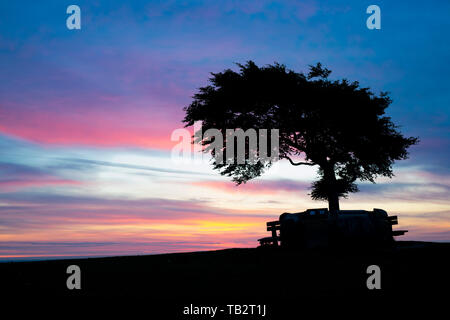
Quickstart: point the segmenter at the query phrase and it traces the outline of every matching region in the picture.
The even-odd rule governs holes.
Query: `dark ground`
[[[317,251],[299,252],[270,249],[231,249],[214,251],[155,255],[44,261],[0,263],[1,290],[13,298],[66,296],[70,299],[74,296],[106,297],[131,296],[151,302],[153,306],[172,305],[170,312],[182,316],[182,306],[191,304],[203,305],[252,304],[268,304],[274,310],[281,305],[289,307],[291,312],[308,305],[310,301],[318,302],[333,301],[371,301],[390,304],[423,299],[448,298],[450,243],[405,242],[399,241],[395,249],[381,249],[342,251]],[[73,263],[81,268],[81,290],[68,290],[66,286],[66,268]],[[374,264],[381,268],[381,290],[367,290],[366,281],[369,276],[366,272],[367,267]]]

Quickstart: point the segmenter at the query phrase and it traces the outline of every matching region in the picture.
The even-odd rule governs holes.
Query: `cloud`
[[[0,102],[0,131],[6,134],[24,138],[35,142],[65,145],[79,145],[116,146],[140,146],[164,149],[170,149],[173,145],[169,138],[172,130],[181,127],[181,122],[169,122],[155,114],[150,110],[143,108],[135,108],[131,112],[131,108],[115,112],[93,108],[85,111],[77,111],[76,107],[52,111],[51,107],[47,106],[47,111],[33,110],[20,104]],[[160,118],[156,122],[155,118]]]
[[[15,191],[26,188],[31,187],[40,187],[48,185],[57,185],[61,186],[66,185],[77,185],[81,182],[71,180],[63,179],[57,179],[50,177],[42,178],[37,179],[31,179],[9,180],[0,180],[0,191]]]
[[[89,165],[96,166],[104,166],[121,168],[134,169],[154,172],[165,173],[179,174],[198,175],[207,175],[207,174],[190,171],[170,169],[168,169],[157,167],[146,166],[130,164],[122,163],[117,163],[105,161],[94,160],[84,159],[68,158],[64,158],[60,160],[71,162]]]
[[[366,183],[364,184],[359,184],[360,193],[361,197],[372,198],[394,199],[397,200],[419,202],[417,201],[442,202],[449,203],[450,186],[448,185],[436,183],[384,183],[370,184]]]
[[[61,255],[92,255],[135,254],[218,249],[230,247],[254,247],[257,239],[265,235],[265,222],[269,216],[243,210],[233,210],[211,207],[208,203],[195,200],[187,201],[160,199],[110,199],[91,197],[53,195],[34,192],[0,194],[0,257],[42,256]]]
[[[442,136],[443,137],[422,138],[419,144],[411,148],[410,153],[410,158],[405,161],[401,161],[398,165],[401,167],[414,166],[419,166],[424,170],[438,175],[442,175],[450,176],[450,167],[447,160],[450,159],[450,139]]]
[[[229,181],[201,181],[189,183],[198,187],[218,189],[219,190],[231,193],[247,193],[268,194],[272,194],[280,192],[287,192],[304,193],[310,189],[310,183],[298,181],[282,179],[280,180],[259,180],[251,181],[245,184],[242,184],[238,186],[233,183]]]
[[[148,224],[188,224],[206,222],[221,221],[231,225],[246,221],[259,221],[267,216],[262,214],[241,210],[234,210],[213,207],[207,202],[195,199],[184,201],[155,198],[143,199],[112,199],[84,196],[74,196],[33,192],[23,192],[19,193],[0,193],[0,207],[1,219],[3,228],[10,227],[18,230],[23,229],[45,227],[70,224],[72,226],[82,225],[86,226],[99,224],[104,225]]]
[[[0,191],[15,191],[30,187],[39,187],[49,185],[77,185],[81,183],[80,181],[62,178],[40,169],[25,165],[13,163],[5,163],[0,162],[0,170],[1,174],[0,181]]]

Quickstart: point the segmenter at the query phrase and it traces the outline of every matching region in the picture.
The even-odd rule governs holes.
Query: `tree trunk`
[[[324,178],[326,182],[327,186],[327,194],[329,206],[329,211],[332,213],[336,213],[340,210],[339,203],[339,199],[337,189],[337,182],[334,169],[334,164],[328,164],[327,166],[323,167],[324,173]]]
[[[339,204],[339,200],[338,196],[336,192],[332,193],[331,193],[328,195],[329,211],[333,213],[337,213],[340,209]]]

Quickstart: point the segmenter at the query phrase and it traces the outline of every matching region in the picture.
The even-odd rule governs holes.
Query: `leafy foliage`
[[[260,67],[250,60],[244,65],[238,64],[239,72],[228,69],[219,73],[213,73],[208,86],[200,88],[194,96],[191,104],[185,108],[186,115],[183,121],[187,127],[198,121],[202,121],[202,131],[212,128],[218,129],[225,135],[226,128],[257,129],[280,129],[280,159],[287,159],[294,165],[318,165],[319,180],[313,183],[311,196],[315,199],[330,199],[330,197],[343,197],[347,194],[358,190],[354,182],[358,179],[374,182],[377,176],[393,177],[392,165],[394,161],[408,158],[408,147],[418,143],[418,138],[402,136],[397,127],[385,113],[386,109],[392,102],[387,93],[383,92],[376,96],[369,88],[360,87],[359,82],[350,82],[345,79],[339,80],[328,80],[331,71],[319,64],[310,67],[310,72],[306,75],[289,70],[283,65],[277,64]],[[257,162],[241,164],[213,162],[213,166],[223,175],[231,176],[238,185],[259,176],[272,165],[271,161],[263,161],[259,158]],[[198,137],[196,142],[206,146],[205,151],[212,152],[207,146],[212,142]],[[303,158],[302,162],[294,162],[295,158]],[[248,150],[247,153],[255,151],[258,155],[259,150]],[[226,144],[222,149],[225,155]]]

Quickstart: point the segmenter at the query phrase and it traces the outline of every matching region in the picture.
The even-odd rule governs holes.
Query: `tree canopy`
[[[376,95],[368,88],[360,87],[358,82],[350,82],[345,79],[339,80],[329,80],[330,71],[318,63],[310,68],[308,74],[295,72],[278,63],[261,67],[250,61],[245,64],[238,64],[238,72],[228,69],[218,73],[212,73],[210,84],[199,89],[190,105],[184,108],[186,114],[183,121],[187,127],[198,121],[202,121],[202,132],[213,127],[224,133],[227,128],[256,129],[279,129],[279,159],[285,159],[295,166],[300,165],[318,166],[319,179],[312,184],[311,198],[318,200],[328,200],[330,210],[339,210],[339,197],[345,197],[348,193],[358,191],[356,180],[375,182],[377,176],[393,177],[392,165],[394,161],[408,158],[408,148],[419,142],[417,137],[404,137],[384,111],[392,102],[386,91]],[[272,165],[272,160],[259,159],[255,162],[247,162],[240,164],[227,162],[221,163],[213,161],[212,166],[223,175],[229,176],[238,184],[244,183],[260,175]],[[206,146],[212,142],[199,137],[196,142]],[[205,152],[211,152],[214,156],[214,151],[205,147]]]

